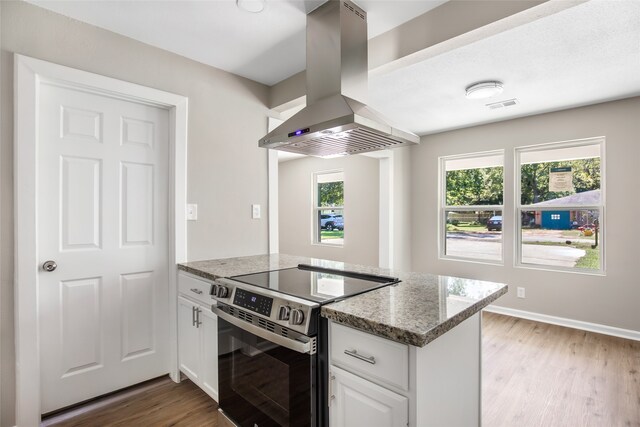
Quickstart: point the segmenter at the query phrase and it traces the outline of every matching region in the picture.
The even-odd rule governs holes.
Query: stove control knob
[[[217,291],[219,287],[219,285],[215,284],[213,284],[211,288],[210,294],[215,297],[216,295],[217,297]]]
[[[304,323],[304,313],[302,310],[298,309],[295,309],[291,310],[291,317],[289,323],[293,325],[300,325]]]
[[[278,316],[278,320],[289,320],[291,311],[291,307],[282,305],[279,307]]]
[[[229,291],[228,287],[220,285],[219,285],[217,289],[217,297],[220,298],[227,298],[229,294]]]

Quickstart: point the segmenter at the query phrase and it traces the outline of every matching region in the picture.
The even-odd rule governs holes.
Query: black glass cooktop
[[[356,273],[310,266],[301,264],[297,267],[236,276],[229,278],[240,282],[268,289],[323,304],[396,283],[400,280],[396,278]]]

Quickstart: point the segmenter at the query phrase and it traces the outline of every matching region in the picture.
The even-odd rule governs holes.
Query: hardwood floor
[[[516,426],[600,426],[604,427],[623,426],[640,426],[640,342],[490,313],[483,313],[483,427]]]
[[[141,386],[119,392],[91,402],[76,409],[72,409],[43,420],[42,427],[53,426],[57,427],[132,426],[140,427],[145,426],[163,427],[167,426],[198,427],[202,426],[217,427],[217,403],[187,378],[177,385],[168,376],[145,383]]]
[[[640,427],[640,342],[618,338],[485,312],[483,318],[483,427],[587,427]],[[216,426],[217,404],[188,379],[176,385],[167,377],[143,385],[137,390],[128,390],[91,403],[87,406],[58,415],[43,422],[44,426],[76,427],[93,426]]]

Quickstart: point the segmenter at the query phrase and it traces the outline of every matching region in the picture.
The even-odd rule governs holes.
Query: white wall
[[[309,157],[279,163],[279,236],[280,252],[374,266],[378,265],[379,160],[362,156],[349,156],[335,159],[325,159]],[[345,206],[344,211],[344,243],[342,247],[312,244],[312,229],[313,172],[342,169],[344,173]]]
[[[257,140],[266,133],[268,87],[90,25],[79,22],[23,2],[3,2],[1,6],[1,50],[0,65],[2,104],[0,155],[0,237],[0,266],[1,384],[0,427],[12,426],[14,422],[14,394],[13,247],[13,52],[183,95],[189,97],[188,154],[188,200],[199,205],[199,220],[188,224],[188,256],[189,260],[267,253],[268,249],[267,219],[251,220],[251,203],[261,204],[265,213],[267,206],[267,150],[257,148]]]
[[[637,229],[637,215],[640,210],[638,163],[640,165],[640,98],[629,99],[469,128],[423,137],[421,145],[411,149],[412,171],[412,269],[419,271],[504,282],[510,285],[509,293],[499,300],[497,304],[511,308],[638,331],[640,331],[640,319],[638,304],[640,300],[640,288],[637,269],[640,264],[640,239]],[[591,137],[606,136],[605,168],[606,202],[603,234],[605,249],[606,276],[556,272],[514,267],[514,196],[513,147]],[[505,216],[503,232],[505,262],[503,266],[438,259],[438,157],[449,155],[491,150],[505,149]],[[518,285],[526,288],[526,299],[516,299],[515,289]]]

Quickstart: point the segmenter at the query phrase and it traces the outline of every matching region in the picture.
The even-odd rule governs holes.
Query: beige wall
[[[413,239],[412,266],[414,270],[504,282],[510,285],[509,293],[499,300],[498,304],[506,307],[633,330],[640,331],[640,317],[638,309],[640,298],[640,285],[636,269],[640,263],[640,239],[638,234],[636,217],[640,209],[638,165],[640,161],[640,97],[480,126],[423,137],[421,145],[412,149],[413,187],[412,191]],[[605,168],[606,202],[603,232],[605,247],[606,276],[556,272],[514,267],[514,219],[513,148],[519,146],[592,137],[606,136]],[[438,259],[438,156],[475,152],[505,148],[505,197],[504,242],[505,266],[500,266]],[[526,299],[516,299],[515,289],[518,285],[526,288]]]
[[[279,163],[279,230],[280,252],[347,262],[378,266],[379,160],[363,156],[350,156],[335,159],[303,158]],[[312,211],[313,173],[338,169],[344,170],[344,181],[345,201],[344,218],[345,226],[343,247],[312,244]]]
[[[250,204],[259,202],[267,212],[267,151],[257,148],[257,140],[266,133],[268,87],[259,84],[86,24],[78,22],[23,2],[2,2],[1,7],[1,82],[2,104],[0,157],[1,161],[1,236],[0,255],[1,285],[0,289],[1,313],[1,427],[14,425],[13,270],[13,221],[12,130],[13,52],[183,95],[189,97],[188,152],[188,201],[199,204],[199,220],[188,224],[188,256],[190,260],[263,253],[268,250],[267,219],[251,220]]]
[[[411,208],[412,204],[412,179],[411,156],[415,147],[405,147],[392,150],[392,162],[393,166],[392,178],[393,198],[391,207],[393,216],[391,222],[393,246],[391,251],[392,253],[393,269],[400,271],[411,271],[412,231],[412,212]]]

